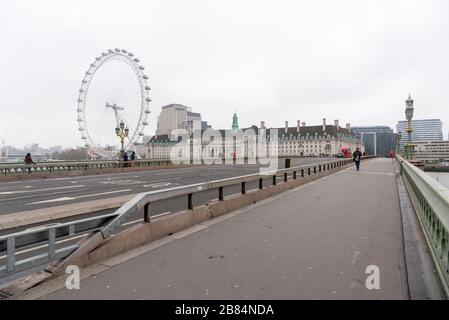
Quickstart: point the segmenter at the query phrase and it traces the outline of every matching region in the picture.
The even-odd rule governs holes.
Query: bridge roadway
[[[0,183],[0,215],[58,206],[100,199],[105,199],[125,195],[163,189],[173,187],[255,173],[259,172],[259,165],[247,165],[214,165],[197,167],[173,169],[140,171],[114,174],[101,174],[89,176],[13,181]],[[329,158],[299,158],[292,160],[291,167],[329,160]],[[177,200],[175,203],[165,204],[160,208],[154,207],[153,213],[162,213],[161,209],[167,211],[179,209]],[[279,159],[279,167],[283,168],[285,160]],[[186,208],[183,202],[182,209]]]
[[[153,170],[111,174],[101,174],[89,176],[29,180],[0,183],[0,216],[23,212],[28,215],[33,215],[36,209],[61,207],[68,204],[80,204],[88,207],[91,200],[107,200],[119,196],[131,195],[143,192],[157,190],[196,183],[250,174],[259,172],[259,165],[246,165],[217,165],[159,170]],[[175,212],[186,209],[187,205],[186,197],[178,197],[160,201],[152,203],[150,215]],[[46,252],[47,244],[42,244],[28,247],[18,251],[16,255],[22,259],[38,254]],[[209,191],[197,194],[194,198],[194,204],[198,205],[206,203],[218,198],[217,192]],[[291,166],[297,166],[329,160],[329,158],[311,158],[292,159]],[[143,209],[131,216],[125,224],[119,231],[132,225],[143,221]],[[224,188],[224,197],[240,193],[239,185]],[[69,239],[56,242],[56,248],[77,242],[82,235]],[[116,209],[109,209],[83,214],[83,218],[112,212]],[[5,230],[1,234],[6,234],[34,227],[36,223],[22,227]],[[51,221],[54,223],[63,222],[79,218],[78,216]],[[255,182],[247,185],[248,190],[257,189],[259,185]],[[271,184],[271,178],[269,176],[263,183],[265,187]],[[0,255],[0,263],[4,263],[6,256],[2,251]],[[279,159],[278,168],[284,168],[284,159]],[[5,280],[0,278],[0,288],[5,285]]]
[[[352,167],[227,215],[158,241],[140,249],[139,255],[126,254],[93,267],[95,271],[84,279],[79,290],[59,289],[40,298],[45,299],[387,299],[408,299],[400,208],[393,162],[388,159],[375,159],[362,163],[360,173]],[[378,266],[380,271],[380,289],[368,290],[365,285],[366,268],[371,265]]]

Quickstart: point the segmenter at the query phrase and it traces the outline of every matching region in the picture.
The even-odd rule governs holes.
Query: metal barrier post
[[[193,195],[194,194],[190,193],[188,195],[188,210],[193,210]]]
[[[145,223],[149,223],[150,222],[149,209],[149,203],[146,203],[144,206],[144,221]]]
[[[49,231],[48,244],[48,259],[50,260],[54,259],[55,255],[55,245],[56,245],[55,241],[56,235],[55,228],[52,228],[47,231]]]
[[[223,201],[224,200],[223,187],[219,187],[219,201]]]
[[[7,272],[13,272],[15,268],[15,239],[14,237],[11,237],[7,238],[7,253],[6,251],[7,257]]]

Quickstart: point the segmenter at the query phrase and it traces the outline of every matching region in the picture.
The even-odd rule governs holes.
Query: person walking
[[[390,152],[390,157],[392,160],[392,162],[394,162],[395,154],[393,149],[391,149]]]
[[[362,152],[358,149],[360,148],[356,148],[356,149],[353,154],[353,161],[355,162],[357,171],[359,171],[360,167],[361,157],[362,159]]]
[[[125,163],[124,162],[124,167],[128,167],[127,161],[129,160],[128,153],[126,152],[124,152],[123,157],[123,159]]]
[[[36,165],[32,159],[31,154],[29,153],[27,153],[25,157],[24,161],[26,168],[27,169],[29,174],[31,174],[31,165]]]

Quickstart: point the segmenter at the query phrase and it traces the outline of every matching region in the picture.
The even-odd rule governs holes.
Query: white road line
[[[133,220],[129,222],[121,224],[123,225],[121,226],[125,226],[139,222],[145,221],[142,219],[136,219],[138,220]]]
[[[43,189],[27,190],[20,190],[12,191],[0,192],[0,195],[4,195],[22,193],[26,193],[37,192],[55,190],[65,189],[74,188],[78,188],[86,186],[84,185],[77,185],[75,186],[58,187],[52,188]]]
[[[203,177],[206,176],[217,176],[221,174],[226,173],[224,172],[220,173],[215,173],[203,174],[199,175]]]
[[[156,215],[150,216],[150,220],[152,217],[153,219],[156,218],[161,217],[172,213],[169,211],[168,212],[164,212]]]
[[[94,194],[83,195],[74,197],[74,198],[79,199],[77,198],[82,198],[96,196],[109,194],[125,192],[133,190],[131,189],[124,189],[122,190],[118,190],[107,192],[100,193]]]
[[[35,202],[24,204],[27,205],[32,205],[45,203],[56,202],[73,200],[77,199],[82,198],[97,196],[110,194],[117,193],[121,193],[133,190],[131,189],[125,189],[121,190],[118,190],[107,192],[92,194],[83,195],[79,196],[71,197],[65,197]]]
[[[43,196],[48,197],[61,194],[70,193],[70,191],[61,191],[63,192],[59,192],[47,193],[43,195],[28,195],[17,197],[8,198],[2,199],[0,201],[6,202],[7,201],[21,200],[24,199],[35,198],[41,196],[41,197]]]
[[[27,205],[31,205],[47,203],[57,202],[73,200],[76,198],[70,197],[60,197],[62,198],[58,198],[47,200],[35,202],[24,204]]]
[[[166,181],[179,180],[184,178],[178,177],[178,178],[174,178],[164,179],[149,181],[147,181],[153,183],[160,182],[164,182]]]
[[[179,185],[177,184],[175,184],[167,182],[167,183],[151,184],[143,185],[144,188],[148,187],[157,188],[162,187],[166,187],[175,185]]]

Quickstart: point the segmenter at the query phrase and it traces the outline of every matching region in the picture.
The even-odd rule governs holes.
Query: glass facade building
[[[353,132],[357,134],[358,138],[365,144],[365,151],[366,155],[377,155],[383,157],[390,157],[390,150],[395,150],[396,139],[396,135],[390,127],[386,126],[365,126],[361,127],[352,127]]]
[[[429,141],[443,141],[442,125],[442,121],[438,119],[424,119],[422,120],[412,120],[412,125],[413,131],[411,136],[412,142]],[[396,126],[397,132],[401,132],[401,136],[400,147],[402,151],[404,146],[407,142],[408,136],[406,131],[407,129],[407,121],[399,121]]]

